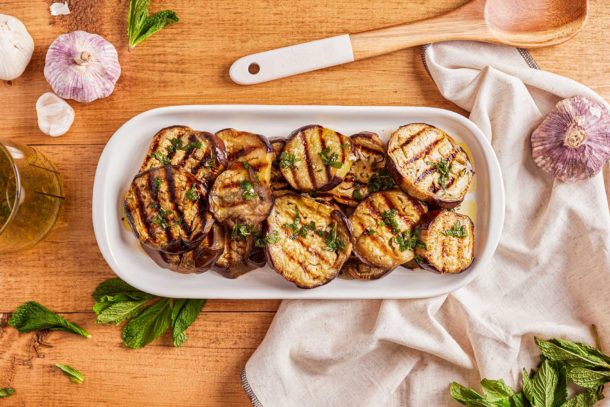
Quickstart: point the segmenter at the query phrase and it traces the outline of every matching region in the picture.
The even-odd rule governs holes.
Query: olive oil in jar
[[[11,252],[31,247],[41,240],[52,228],[55,223],[63,202],[63,188],[60,174],[54,166],[44,155],[33,148],[0,141],[0,252]]]

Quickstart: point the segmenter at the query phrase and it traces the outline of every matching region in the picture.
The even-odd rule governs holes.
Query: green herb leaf
[[[255,246],[259,248],[261,248],[278,243],[281,239],[278,231],[274,230],[275,231],[268,232],[264,238],[260,237],[257,238],[255,242]]]
[[[337,229],[337,223],[332,223],[325,239],[326,246],[326,250],[335,252],[338,250],[345,251],[346,247],[346,243],[338,236]]]
[[[577,385],[584,388],[591,389],[596,389],[598,388],[606,383],[610,382],[610,371],[598,371],[585,368],[581,367],[569,367],[567,375],[568,379]]]
[[[5,398],[10,396],[14,394],[15,392],[14,388],[6,387],[4,388],[0,388],[0,398]]]
[[[470,403],[484,400],[484,397],[473,389],[466,387],[454,381],[450,386],[450,394],[453,399],[459,402],[464,405],[468,405]]]
[[[192,201],[197,201],[199,198],[199,194],[194,185],[185,193],[186,198]]]
[[[242,197],[247,201],[251,200],[258,197],[258,195],[254,188],[253,182],[246,180],[240,182],[240,187],[242,191]]]
[[[246,240],[248,236],[249,236],[253,234],[253,226],[249,224],[242,224],[238,223],[233,226],[231,233],[231,240]]]
[[[338,154],[332,151],[330,147],[326,147],[319,153],[322,160],[325,165],[338,169],[342,167],[343,164],[339,161],[338,160]]]
[[[204,164],[202,165],[206,168],[214,168],[216,165],[216,159],[212,157],[209,157],[204,159]]]
[[[399,227],[398,223],[396,219],[397,213],[396,209],[392,209],[383,212],[382,217],[384,224],[391,227],[393,233],[395,233],[395,234],[399,232]]]
[[[463,224],[462,226],[459,221],[456,221],[454,225],[449,229],[442,232],[442,234],[446,236],[450,236],[458,238],[463,238],[467,237],[467,233],[466,228]]]
[[[439,175],[438,180],[439,185],[444,189],[446,188],[446,184],[450,176],[450,172],[452,167],[452,163],[451,163],[446,159],[441,159],[436,162],[426,162],[426,164],[432,166]]]
[[[483,379],[481,382],[482,389],[486,396],[489,401],[503,400],[509,398],[515,394],[512,388],[509,387],[502,379],[494,380],[487,379]]]
[[[174,11],[166,10],[158,12],[151,16],[149,14],[149,0],[131,0],[128,15],[128,26],[129,48],[132,49],[156,32],[170,25],[179,21],[179,19]]]
[[[546,341],[535,338],[536,343],[542,353],[547,359],[555,361],[564,361],[573,366],[587,367],[592,368],[598,367],[610,369],[610,358],[598,350],[586,344],[559,339],[553,339]]]
[[[85,378],[84,374],[72,367],[66,364],[56,364],[55,366],[61,370],[67,377],[69,377],[70,381],[77,384],[81,384],[84,382]]]
[[[360,201],[364,199],[364,197],[362,193],[358,187],[357,187],[353,190],[352,197],[352,198],[358,201]]]
[[[17,329],[22,333],[47,329],[52,330],[60,330],[80,335],[88,338],[92,336],[87,331],[76,324],[70,322],[35,301],[30,301],[23,304],[14,311],[8,323],[11,326]]]
[[[530,402],[537,407],[554,407],[556,388],[559,383],[559,375],[555,370],[549,360],[543,360],[538,371],[534,375],[534,377],[530,379],[528,374],[528,380],[525,380],[525,374],[524,377],[524,393]]]
[[[200,299],[181,299],[174,302],[171,315],[173,343],[175,347],[180,347],[188,338],[185,332],[188,327],[195,321],[206,302],[206,300]]]
[[[369,181],[368,186],[368,190],[370,194],[375,192],[389,190],[394,188],[395,184],[393,179],[389,173],[386,169],[382,169],[373,174]]]
[[[596,402],[602,400],[604,397],[601,391],[588,390],[575,396],[563,403],[560,407],[590,407],[594,406]]]
[[[425,249],[426,247],[425,243],[421,240],[420,235],[420,231],[417,229],[410,233],[405,231],[392,238],[392,242],[397,243],[401,252],[407,250],[413,250],[418,247]]]
[[[126,346],[133,349],[140,348],[146,345],[159,337],[171,326],[171,321],[172,309],[170,303],[170,299],[162,298],[135,318],[131,319],[124,328],[122,335],[123,341]]]
[[[159,177],[155,177],[154,182],[155,187],[155,191],[158,191],[160,187],[162,184],[162,179]]]
[[[284,169],[289,168],[296,169],[297,167],[297,162],[301,160],[295,155],[295,154],[284,151],[280,154],[279,159],[279,166]]]
[[[519,393],[515,394],[509,398],[510,406],[511,407],[530,407],[530,405],[523,393]]]
[[[112,278],[100,283],[92,295],[96,301],[102,301],[104,297],[114,297],[120,295],[124,295],[133,300],[137,300],[151,297],[151,295],[143,292],[131,286],[119,278]]]
[[[102,310],[97,314],[96,323],[113,323],[117,325],[124,321],[137,316],[146,306],[149,301],[149,298],[138,301],[112,302],[107,302],[109,305]]]
[[[155,159],[164,165],[166,165],[170,164],[170,161],[168,157],[159,151],[149,154],[149,157]]]

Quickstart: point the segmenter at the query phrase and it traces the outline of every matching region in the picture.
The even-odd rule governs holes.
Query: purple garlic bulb
[[[554,177],[564,181],[574,181],[587,179],[596,175],[610,158],[610,118],[609,113],[605,106],[591,99],[579,95],[559,102],[531,135],[532,155],[535,163],[542,169]]]
[[[52,43],[47,52],[44,71],[45,78],[59,97],[66,99],[73,99],[79,102],[86,103],[109,96],[113,92],[116,82],[120,76],[121,70],[116,49],[112,44],[100,36],[82,31],[76,31],[61,35]]]

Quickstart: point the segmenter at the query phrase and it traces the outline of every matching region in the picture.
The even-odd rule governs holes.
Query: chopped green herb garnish
[[[342,163],[338,160],[338,154],[332,151],[330,147],[326,147],[319,153],[321,158],[325,165],[338,169],[342,167]]]
[[[199,198],[199,194],[194,185],[185,193],[186,198],[192,201],[197,201]]]
[[[425,249],[426,247],[423,241],[420,240],[420,231],[416,230],[410,233],[405,231],[399,234],[391,239],[391,243],[394,243],[398,245],[400,251],[402,252],[406,250],[413,250],[416,248],[421,248]]]
[[[280,240],[280,236],[278,231],[273,231],[268,233],[267,233],[265,237],[264,238],[260,237],[256,239],[255,244],[255,246],[260,248],[265,247],[268,245],[277,244]]]
[[[66,364],[56,364],[55,366],[61,370],[67,377],[69,377],[70,381],[76,384],[81,384],[84,382],[85,378],[84,374],[72,367]]]
[[[421,267],[424,261],[423,257],[416,255],[413,260],[419,267]]]
[[[383,225],[386,225],[391,227],[393,233],[395,234],[399,232],[399,227],[398,223],[396,219],[397,213],[396,209],[390,209],[392,210],[385,211],[382,213]]]
[[[370,228],[366,228],[363,233],[364,234],[368,236],[371,236],[376,234],[378,232],[374,229]]]
[[[301,160],[300,159],[292,153],[286,152],[285,151],[280,154],[279,159],[279,163],[280,167],[284,169],[289,168],[293,168],[293,169],[297,167],[297,162]]]
[[[301,237],[305,238],[310,231],[316,231],[316,222],[312,221],[300,227],[300,217],[299,212],[297,207],[296,209],[295,217],[293,223],[288,224],[284,224],[283,227],[287,228],[292,232],[291,239],[295,240]]]
[[[247,237],[253,234],[254,230],[253,226],[249,224],[242,224],[238,223],[233,226],[231,233],[231,240],[246,240]]]
[[[6,387],[4,388],[0,388],[0,398],[5,398],[10,396],[14,394],[15,392],[14,388]]]
[[[389,172],[385,169],[381,169],[373,174],[369,181],[368,185],[368,189],[369,193],[372,193],[380,191],[390,190],[395,186],[393,178],[390,176]]]
[[[149,16],[149,0],[131,0],[128,13],[127,27],[129,42],[129,50],[131,50],[143,41],[158,31],[166,27],[179,21],[178,17],[174,11],[168,10],[161,11]]]
[[[448,180],[450,176],[450,172],[452,167],[452,163],[448,162],[449,161],[445,159],[441,159],[436,162],[431,162],[429,160],[426,164],[434,167],[436,172],[439,173],[438,182],[442,189],[445,189]]]
[[[245,169],[250,169],[251,167],[251,166],[247,161],[243,161],[242,164]]]
[[[155,191],[158,191],[163,182],[161,178],[159,177],[157,177],[154,179]]]
[[[460,224],[457,220],[454,225],[449,229],[442,232],[442,234],[446,236],[450,236],[458,238],[464,238],[468,235],[465,226]]]
[[[170,164],[170,161],[168,157],[159,151],[149,154],[149,157],[155,159],[164,165],[166,165]]]
[[[358,186],[357,185],[352,194],[352,198],[358,201],[360,201],[364,199],[364,197]]]
[[[168,221],[169,216],[173,214],[173,211],[163,209],[163,208],[159,207],[158,212],[151,220],[152,224],[160,226],[163,229],[167,229],[169,226]]]
[[[351,147],[351,143],[349,142],[345,142],[347,143],[343,143],[341,146],[343,150],[349,150]]]
[[[254,188],[254,187],[253,183],[247,180],[245,180],[240,183],[240,187],[242,190],[242,197],[247,201],[249,201],[253,199],[258,197],[258,195]]]
[[[205,158],[203,165],[206,168],[213,168],[216,166],[216,162],[215,158],[211,157],[207,157],[209,158]]]
[[[24,333],[48,329],[49,330],[60,330],[80,335],[88,338],[92,336],[87,331],[76,324],[72,323],[35,301],[29,301],[18,307],[12,314],[8,322],[10,326],[16,328],[19,332]]]
[[[346,243],[338,236],[337,231],[337,223],[332,223],[328,232],[325,239],[326,246],[326,250],[333,251],[342,250],[340,251],[345,251],[346,247]]]
[[[176,151],[176,150],[180,150],[189,152],[193,150],[202,148],[203,144],[199,141],[191,142],[184,146],[182,139],[174,138],[170,140],[171,145],[167,147],[167,152],[172,153]]]

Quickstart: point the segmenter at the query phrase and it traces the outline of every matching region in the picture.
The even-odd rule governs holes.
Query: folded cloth
[[[428,299],[371,301],[283,301],[263,342],[247,363],[242,375],[243,385],[255,406],[449,406],[458,404],[449,398],[449,384],[454,380],[474,387],[482,377],[502,378],[513,387],[520,386],[520,369],[534,367],[539,356],[532,337],[562,337],[595,344],[591,326],[596,324],[603,348],[610,351],[610,219],[609,210],[610,172],[607,165],[603,173],[585,182],[565,183],[555,180],[540,170],[531,159],[530,134],[559,100],[576,95],[584,95],[605,103],[596,93],[577,82],[536,68],[528,53],[514,48],[470,42],[446,42],[424,47],[424,63],[443,96],[467,111],[491,142],[500,162],[506,193],[506,214],[502,237],[496,253],[484,272],[471,284],[451,294]]]

